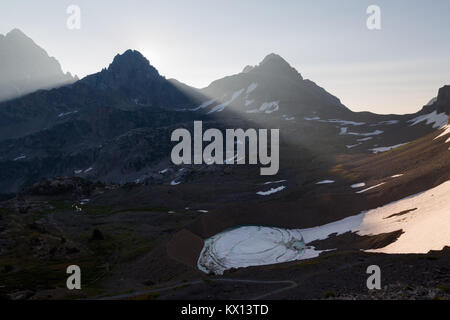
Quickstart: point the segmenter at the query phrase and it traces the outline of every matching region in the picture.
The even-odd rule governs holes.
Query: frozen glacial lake
[[[306,247],[300,230],[292,230],[272,227],[250,226],[244,226],[228,230],[218,234],[206,240],[198,261],[198,268],[204,272],[209,273],[222,274],[226,269],[281,263],[300,259],[304,252]]]

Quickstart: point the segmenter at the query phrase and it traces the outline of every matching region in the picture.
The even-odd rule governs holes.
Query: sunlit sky
[[[50,54],[59,60],[64,70],[82,77],[96,72],[109,65],[115,55],[130,48],[140,50],[163,75],[200,88],[219,78],[240,72],[245,66],[258,64],[269,52],[279,53],[306,78],[310,79],[341,99],[344,104],[355,111],[367,110],[379,113],[413,113],[437,95],[438,88],[450,83],[450,17],[450,0],[421,1],[413,0],[315,0],[292,0],[276,1],[254,0],[190,0],[130,0],[126,1],[86,0],[44,0],[40,1],[18,0],[1,0],[0,5],[0,33],[4,34],[18,27]],[[73,3],[81,8],[81,30],[70,30],[66,27],[67,7]],[[368,30],[366,8],[373,3],[381,7],[381,30]]]

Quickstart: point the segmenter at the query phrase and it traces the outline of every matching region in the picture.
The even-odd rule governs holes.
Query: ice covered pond
[[[243,267],[274,264],[296,260],[300,259],[305,250],[305,244],[300,230],[293,230],[270,227],[252,226],[242,226],[222,232],[206,240],[198,261],[198,268],[204,272],[209,273],[221,274],[227,269]]]

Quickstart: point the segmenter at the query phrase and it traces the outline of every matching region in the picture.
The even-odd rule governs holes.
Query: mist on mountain
[[[54,58],[49,56],[46,51],[39,46],[30,38],[18,29],[14,29],[5,35],[0,35],[0,101],[3,101],[25,95],[40,89],[46,89],[53,88],[72,83],[79,79],[68,73],[64,73],[59,62]]]

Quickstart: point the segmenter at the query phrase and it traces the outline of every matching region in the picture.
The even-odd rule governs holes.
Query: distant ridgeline
[[[68,73],[64,74],[58,61],[54,58],[49,56],[46,51],[33,42],[34,41],[28,37],[18,29],[14,29],[5,35],[0,35],[0,101],[2,101],[22,96],[40,89],[48,89],[72,83],[79,79]]]

